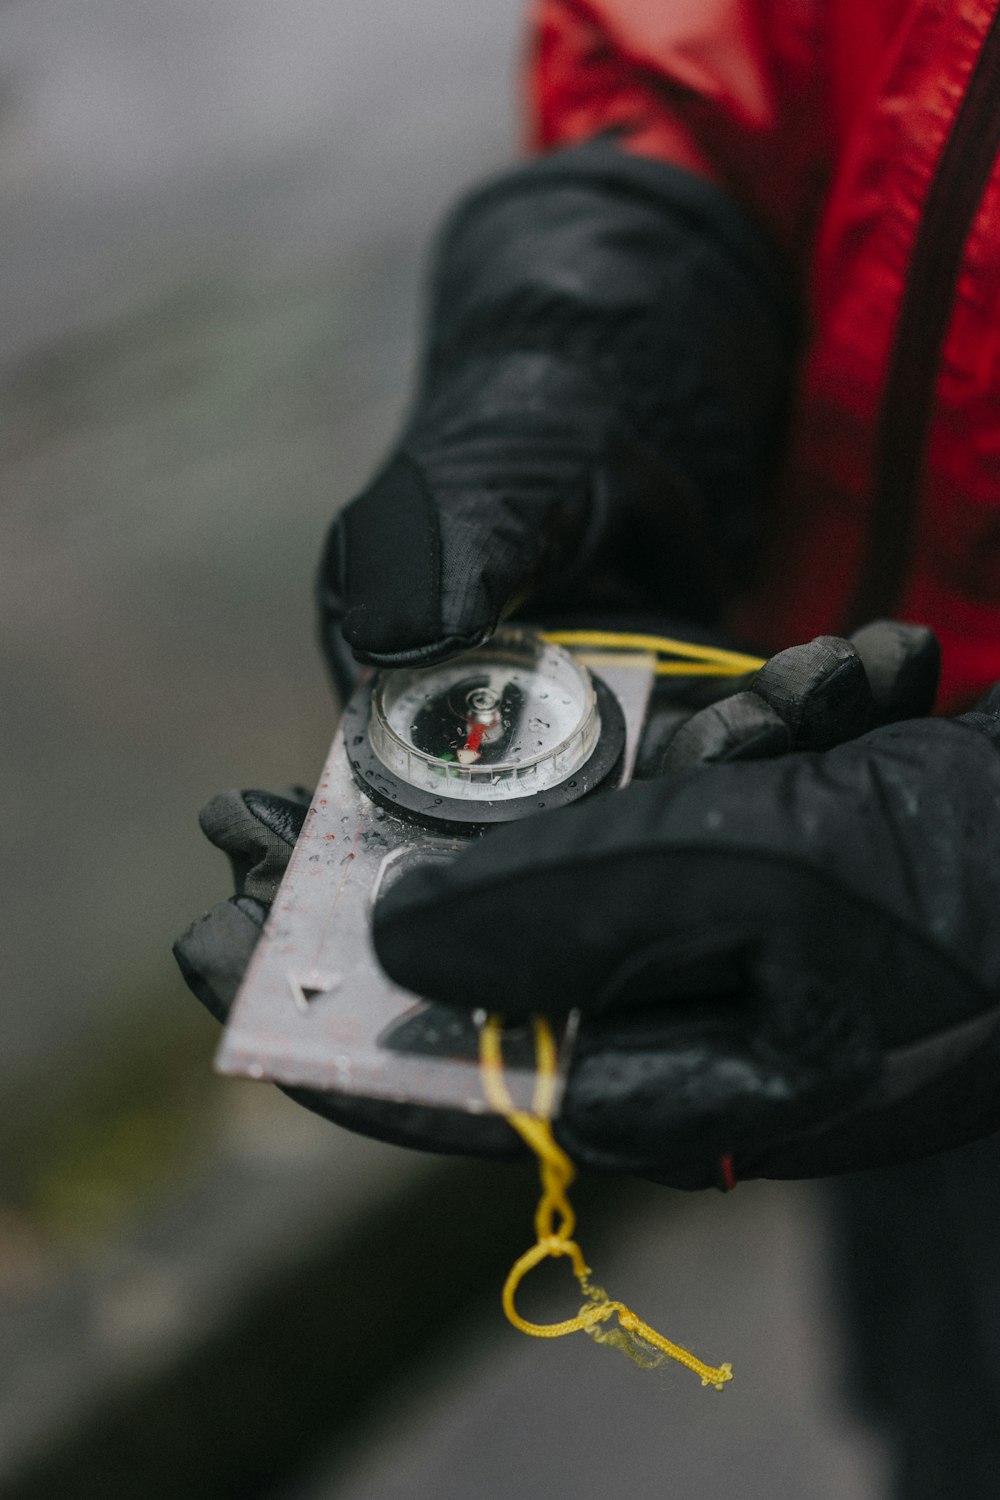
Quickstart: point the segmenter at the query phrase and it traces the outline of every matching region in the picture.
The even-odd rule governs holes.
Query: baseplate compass
[[[435,666],[380,673],[361,684],[345,709],[297,845],[234,1006],[217,1059],[219,1071],[291,1085],[475,1112],[492,1110],[482,1090],[478,1056],[478,1019],[426,1001],[394,984],[379,966],[371,941],[372,912],[385,890],[417,864],[450,859],[498,823],[568,804],[601,787],[623,785],[631,774],[653,678],[654,659],[644,653],[601,657],[599,675],[577,656],[528,629],[507,627],[486,646]],[[507,1058],[507,1078],[516,1107],[529,1108],[535,1079],[530,1034],[520,1048],[515,1034]],[[561,1036],[559,1097],[572,1039],[572,1022]]]

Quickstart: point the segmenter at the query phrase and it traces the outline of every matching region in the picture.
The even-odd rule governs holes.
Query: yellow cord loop
[[[502,1018],[490,1015],[480,1032],[480,1063],[486,1097],[538,1157],[542,1192],[535,1216],[536,1243],[516,1261],[505,1282],[501,1298],[505,1314],[515,1328],[534,1337],[555,1338],[583,1330],[598,1342],[617,1347],[642,1368],[654,1368],[670,1357],[700,1376],[702,1384],[720,1390],[732,1377],[732,1364],[711,1367],[655,1331],[623,1303],[610,1299],[605,1291],[590,1281],[590,1271],[579,1245],[572,1237],[576,1218],[566,1193],[576,1173],[572,1161],[555,1140],[549,1123],[557,1068],[557,1049],[551,1029],[545,1018],[533,1019],[537,1072],[533,1111],[516,1110],[503,1076],[502,1043]],[[586,1300],[576,1317],[549,1324],[536,1324],[521,1317],[515,1306],[515,1294],[525,1275],[546,1258],[567,1257]],[[617,1326],[606,1326],[616,1316]]]

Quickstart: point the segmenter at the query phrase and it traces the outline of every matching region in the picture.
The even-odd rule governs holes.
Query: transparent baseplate
[[[371,915],[379,894],[417,862],[453,859],[468,843],[468,837],[428,832],[372,801],[357,785],[338,729],[292,859],[232,1011],[216,1061],[219,1072],[295,1086],[480,1113],[493,1110],[482,1089],[478,1061],[478,1019],[429,1002],[395,985],[379,966],[371,941]],[[581,654],[582,661],[591,661],[623,707],[627,744],[619,784],[629,780],[653,679],[653,659],[645,654],[595,658]],[[530,1031],[514,1031],[505,1050],[506,1080],[516,1107],[530,1109],[535,1082]],[[559,1036],[559,1074],[553,1110],[557,1114],[575,1029],[572,1017]]]

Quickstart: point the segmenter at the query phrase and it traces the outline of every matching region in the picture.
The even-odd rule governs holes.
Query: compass
[[[526,629],[506,627],[485,646],[438,665],[384,672],[358,691],[345,712],[344,741],[355,777],[367,795],[401,815],[434,825],[482,827],[573,802],[606,781],[619,763],[625,740],[625,723],[618,701],[601,680],[563,648]]]
[[[654,679],[654,657],[640,653],[583,659],[529,628],[506,626],[488,644],[443,663],[370,675],[356,689],[341,716],[303,828],[232,1011],[218,1061],[220,1071],[297,1086],[491,1116],[496,1106],[485,1093],[478,1058],[478,1020],[457,1023],[453,1014],[394,984],[379,965],[372,938],[373,913],[386,892],[415,869],[451,862],[498,824],[564,806],[599,789],[608,791],[629,781]],[[533,1043],[522,1047],[513,1036],[505,1058],[505,1080],[517,1109],[532,1109],[536,1082]],[[556,1116],[572,1043],[572,1023],[558,1039],[558,1066],[551,1106]],[[465,1136],[476,1140],[477,1122],[470,1117]]]

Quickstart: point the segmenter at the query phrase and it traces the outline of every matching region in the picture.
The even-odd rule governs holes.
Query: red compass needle
[[[481,742],[488,726],[482,723],[475,723],[470,720],[468,724],[468,734],[464,745],[458,752],[457,757],[460,764],[467,764],[479,758]]]

